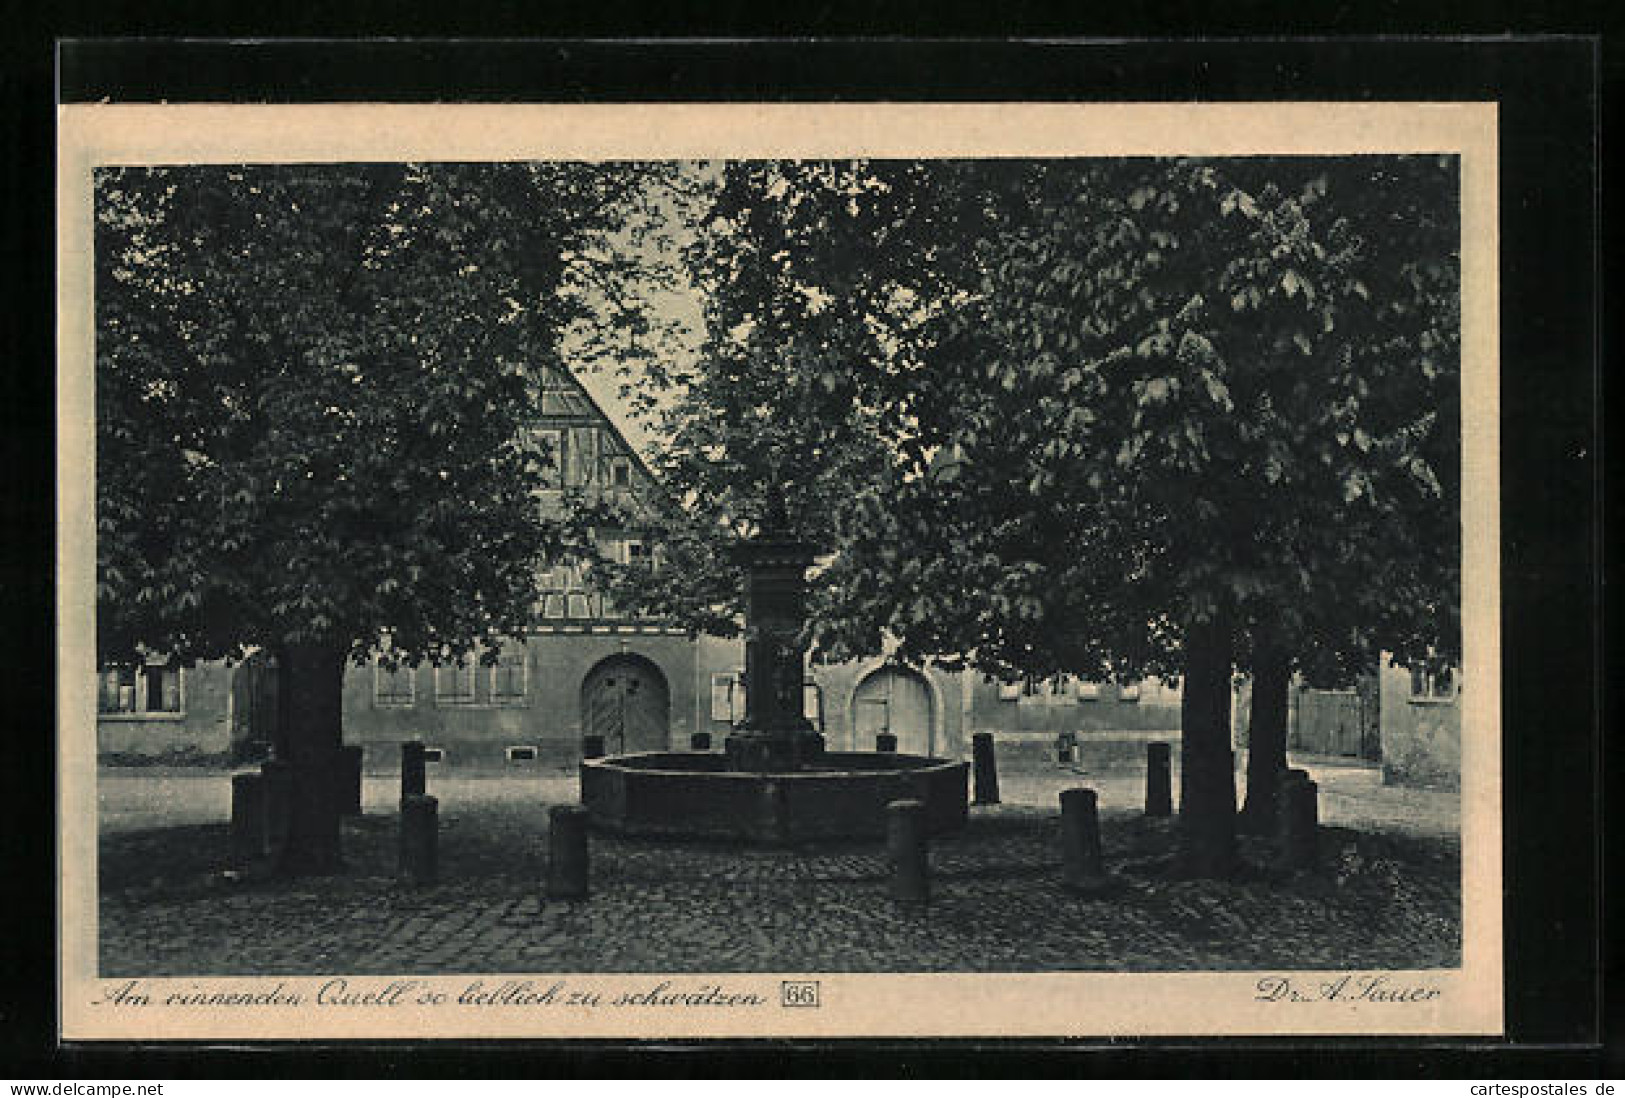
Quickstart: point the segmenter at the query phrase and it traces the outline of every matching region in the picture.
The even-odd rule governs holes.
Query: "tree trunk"
[[[289,833],[277,871],[289,875],[333,874],[341,870],[339,780],[341,771],[342,697],[345,650],[331,645],[290,644],[284,647],[281,674],[285,686],[282,734],[290,770],[290,806]]]
[[[275,717],[271,731],[270,753],[273,758],[284,760],[289,759],[288,718],[290,703],[289,685],[290,675],[287,669],[288,659],[288,649],[286,645],[277,645],[271,649],[271,659],[277,669],[275,685],[276,696]]]
[[[1281,775],[1287,767],[1286,753],[1288,705],[1291,675],[1289,656],[1284,646],[1274,637],[1262,636],[1255,648],[1252,695],[1249,726],[1246,800],[1241,823],[1245,831],[1257,834],[1269,834],[1274,825]]]
[[[1185,667],[1181,713],[1181,802],[1179,808],[1180,852],[1183,872],[1196,877],[1229,877],[1237,869],[1234,762],[1230,729],[1232,642],[1230,621],[1221,614],[1213,621],[1191,624],[1185,636]]]

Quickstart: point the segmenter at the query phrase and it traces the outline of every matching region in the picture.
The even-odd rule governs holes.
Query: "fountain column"
[[[724,742],[729,769],[749,772],[792,771],[817,762],[823,755],[825,741],[803,714],[804,656],[800,635],[805,616],[806,570],[815,556],[808,544],[767,532],[740,545],[737,553],[747,572],[745,687],[746,715]]]

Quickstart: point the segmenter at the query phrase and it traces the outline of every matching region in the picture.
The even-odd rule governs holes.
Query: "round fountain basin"
[[[840,840],[876,840],[886,834],[886,804],[905,799],[921,801],[928,835],[960,829],[966,821],[968,763],[895,753],[825,752],[821,766],[796,772],[764,773],[729,771],[724,755],[673,752],[631,754],[584,760],[581,765],[581,797],[594,827],[618,834],[782,844]]]

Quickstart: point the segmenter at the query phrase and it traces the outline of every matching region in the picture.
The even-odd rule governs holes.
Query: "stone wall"
[[[707,731],[718,749],[732,726],[712,710],[713,675],[727,676],[743,665],[742,641],[634,631],[586,631],[534,634],[525,644],[526,690],[522,701],[436,704],[433,667],[415,669],[411,704],[390,704],[377,698],[377,669],[371,663],[347,669],[344,691],[345,741],[364,747],[364,765],[371,769],[394,768],[402,740],[417,739],[444,750],[448,766],[505,767],[507,747],[537,747],[540,763],[573,763],[579,755],[581,683],[598,662],[617,655],[641,656],[660,670],[669,694],[669,747],[687,750],[692,732]],[[942,758],[967,759],[972,732],[992,731],[1009,744],[1030,741],[1040,753],[1050,751],[1057,733],[1155,733],[1178,739],[1179,692],[1154,681],[1139,684],[1138,692],[1106,684],[1092,697],[1044,692],[1012,699],[1001,698],[1000,685],[979,675],[928,668],[921,673],[930,697],[930,751]],[[230,749],[232,668],[210,662],[184,672],[186,704],[179,716],[104,717],[98,724],[101,755],[113,762],[225,759]],[[812,666],[809,673],[821,692],[824,735],[831,750],[873,750],[854,727],[854,696],[868,677],[884,669],[883,660]]]
[[[1047,682],[1038,684],[1036,693],[1021,692],[1013,699],[1008,688],[979,674],[971,673],[966,676],[968,732],[984,731],[1008,735],[1017,733],[1049,739],[1062,732],[1170,732],[1177,735],[1180,725],[1180,690],[1154,679],[1134,684],[1097,683],[1092,691],[1080,692],[1076,683],[1056,694]]]
[[[400,742],[414,738],[445,750],[448,765],[504,766],[508,746],[537,747],[540,762],[572,762],[578,757],[581,733],[580,693],[583,680],[599,661],[626,654],[652,662],[666,681],[669,708],[669,746],[687,748],[697,713],[693,643],[679,634],[584,632],[534,635],[525,646],[526,688],[523,699],[492,705],[485,691],[477,704],[436,704],[433,667],[415,668],[411,704],[382,704],[376,694],[376,669],[371,663],[347,668],[344,685],[344,736],[347,743],[361,745],[368,768],[391,768],[398,764]],[[208,662],[183,670],[183,711],[178,714],[101,715],[98,721],[98,750],[108,763],[225,762],[231,749],[231,682],[235,670],[220,662]],[[489,675],[489,668],[478,667],[477,675]]]
[[[181,670],[181,713],[98,714],[97,745],[99,759],[111,763],[165,763],[182,764],[224,762],[231,751],[230,670],[223,662],[210,662]]]
[[[694,726],[694,645],[682,635],[627,632],[536,633],[525,644],[526,688],[523,700],[495,704],[482,700],[475,703],[436,704],[433,667],[416,669],[412,706],[379,704],[373,666],[352,667],[345,677],[345,742],[362,745],[367,768],[395,766],[401,741],[416,739],[445,751],[447,766],[505,766],[507,747],[537,747],[540,762],[573,762],[578,756],[582,732],[581,687],[588,674],[602,661],[617,656],[635,656],[653,664],[664,678],[668,693],[669,747],[686,749]],[[490,674],[488,668],[478,667],[477,674]]]
[[[1386,783],[1459,788],[1461,727],[1459,675],[1447,697],[1413,695],[1411,671],[1402,667],[1390,667],[1385,656],[1379,672],[1380,693],[1380,724],[1383,776]]]

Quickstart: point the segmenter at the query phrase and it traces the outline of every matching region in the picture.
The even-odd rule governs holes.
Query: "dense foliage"
[[[707,357],[677,414],[667,466],[692,519],[675,540],[696,561],[781,500],[789,522],[831,554],[814,600],[813,640],[832,659],[893,648],[901,658],[964,661],[1002,675],[1070,673],[1092,678],[1153,672],[1186,676],[1186,780],[1204,768],[1220,812],[1219,755],[1228,769],[1228,683],[1232,664],[1249,665],[1255,648],[1287,652],[1315,676],[1343,678],[1386,648],[1404,659],[1455,651],[1459,544],[1457,170],[1448,158],[729,164],[694,263],[709,296]],[[687,568],[668,577],[664,604],[702,628],[728,616],[718,588],[689,586]]]
[[[532,503],[542,460],[520,430],[534,410],[530,368],[557,356],[560,333],[594,319],[595,305],[572,287],[581,254],[617,224],[640,173],[567,165],[392,165],[108,170],[98,177],[96,239],[99,619],[103,658],[126,655],[138,645],[186,658],[232,655],[251,645],[334,644],[359,657],[387,630],[398,655],[435,656],[524,625],[531,611],[534,565],[560,535]],[[617,277],[617,267],[598,259],[590,267],[599,284]]]
[[[1310,668],[1331,678],[1372,659],[1379,643],[1404,658],[1456,648],[1458,331],[1454,162],[1437,158],[1299,159],[728,164],[691,259],[708,306],[706,356],[673,420],[664,472],[697,521],[675,536],[689,556],[749,528],[769,500],[782,500],[790,521],[833,555],[814,630],[831,655],[869,654],[889,635],[915,657],[973,654],[982,666],[1011,673],[1177,671],[1179,621],[1224,600],[1241,618],[1295,636]],[[667,605],[703,625],[727,617],[723,586],[689,587],[690,569],[672,569]]]
[[[646,323],[612,292],[640,260],[606,250],[606,239],[627,233],[661,169],[560,164],[447,165],[383,164],[103,170],[96,182],[98,649],[104,663],[157,653],[183,661],[268,649],[280,663],[281,723],[272,744],[291,765],[292,829],[282,865],[291,871],[329,871],[339,866],[335,782],[344,664],[382,647],[390,660],[447,659],[521,632],[533,617],[537,565],[572,548],[572,524],[541,512],[537,491],[550,456],[524,430],[536,411],[535,367],[558,359],[567,335],[584,354],[603,349],[590,331],[607,317],[635,337]]]

